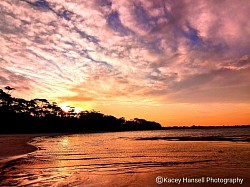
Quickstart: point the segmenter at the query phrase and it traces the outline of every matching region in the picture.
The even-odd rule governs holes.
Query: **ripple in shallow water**
[[[1,168],[0,185],[5,186],[108,186],[112,185],[117,186],[125,185],[123,186],[155,186],[155,176],[160,175],[168,177],[195,176],[205,176],[210,175],[216,177],[223,177],[236,176],[249,179],[248,172],[250,168],[250,163],[249,159],[250,154],[249,143],[243,142],[217,141],[165,141],[165,138],[174,138],[172,137],[184,138],[189,137],[190,131],[180,133],[168,131],[147,131],[142,132],[127,132],[95,134],[71,135],[52,137],[47,137],[37,138],[32,144],[41,148],[41,149],[24,157],[7,163]],[[197,137],[201,137],[200,133],[194,132]],[[207,131],[203,137],[207,136]],[[212,133],[216,135],[217,131]]]

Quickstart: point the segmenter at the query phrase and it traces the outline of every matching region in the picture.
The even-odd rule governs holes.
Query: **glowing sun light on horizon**
[[[60,105],[60,108],[65,112],[70,112],[68,111],[72,108],[66,103],[64,103]],[[83,109],[79,107],[74,107],[74,108],[75,113],[79,113],[79,112],[83,111]]]
[[[60,107],[64,112],[68,112],[70,108],[70,106],[66,103],[64,103],[60,105]]]
[[[83,111],[83,109],[78,107],[76,107],[75,110],[76,113],[78,113],[82,111]]]

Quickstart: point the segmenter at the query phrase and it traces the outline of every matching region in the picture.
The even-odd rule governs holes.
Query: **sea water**
[[[9,162],[0,168],[0,186],[112,186],[222,186],[250,186],[250,145],[249,141],[250,133],[250,128],[215,128],[213,129],[186,129],[151,131],[119,132],[105,133],[72,134],[68,135],[52,136],[45,136],[34,138],[31,144],[39,148],[37,151],[30,153],[23,157]],[[238,182],[232,183],[233,179]],[[242,178],[242,184],[239,183]]]

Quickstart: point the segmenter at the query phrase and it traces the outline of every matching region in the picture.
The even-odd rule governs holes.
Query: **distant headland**
[[[184,126],[173,126],[163,127],[161,128],[165,130],[170,129],[204,129],[219,128],[243,128],[250,127],[250,125],[246,124],[244,125],[231,125],[215,126],[206,126],[200,125]]]

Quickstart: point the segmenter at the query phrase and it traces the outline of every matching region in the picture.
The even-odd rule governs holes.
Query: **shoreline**
[[[28,154],[37,150],[39,149],[28,142],[30,142],[35,138],[37,137],[44,136],[44,134],[0,134],[0,148],[1,146],[0,155],[0,163],[1,165],[7,162],[17,158],[22,157]]]
[[[35,151],[39,150],[39,148],[31,144],[35,138],[42,137],[57,136],[66,135],[66,133],[36,133],[32,134],[0,134],[0,167],[6,163],[12,160],[26,156],[26,155]]]
[[[60,136],[70,134],[79,134],[77,133],[70,132],[66,133],[37,133],[19,134],[15,133],[11,134],[0,134],[0,166],[4,163],[26,155],[29,153],[39,150],[39,148],[31,144],[34,139],[38,137],[47,137]],[[200,138],[194,137],[151,137],[147,138],[142,138],[137,140],[165,140],[172,141],[178,139],[180,140],[178,141],[221,141],[242,142],[250,142],[249,138],[245,139],[240,139],[237,137],[229,137],[225,138],[213,137]],[[160,130],[168,130],[195,129],[197,128],[191,127],[169,127]],[[236,127],[243,128],[241,127],[249,128],[250,126],[233,126],[233,128],[238,128]],[[197,129],[207,129],[214,128],[214,126],[210,127],[207,128],[203,126],[203,127]],[[98,132],[81,132],[81,134],[96,133],[98,133]],[[100,133],[104,133],[107,131],[103,132],[99,132]],[[217,128],[221,128],[222,127],[215,127]],[[222,128],[226,128],[225,126]]]

